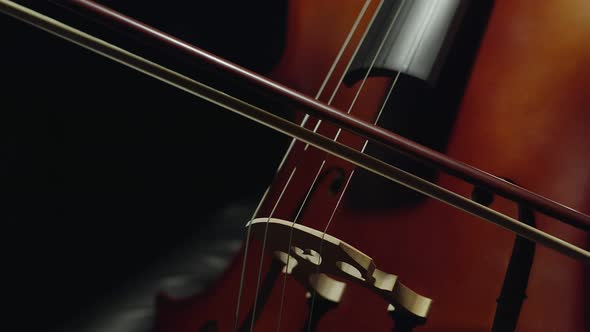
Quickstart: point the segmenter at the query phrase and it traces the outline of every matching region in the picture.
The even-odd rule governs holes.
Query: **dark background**
[[[287,143],[286,138],[229,112],[211,106],[189,95],[4,15],[0,15],[1,58],[0,119],[2,137],[0,144],[3,200],[1,204],[5,259],[3,266],[9,318],[21,330],[36,328],[51,330],[62,325],[131,282],[157,261],[201,231],[207,218],[236,200],[260,196],[269,182]],[[284,42],[286,1],[266,0],[254,2],[232,0],[223,2],[201,1],[104,1],[100,2],[262,74],[268,72],[280,57]],[[60,8],[37,1],[20,1],[41,11],[70,21],[85,29],[84,20]],[[142,46],[130,39],[131,47]],[[190,70],[185,61],[181,67]]]

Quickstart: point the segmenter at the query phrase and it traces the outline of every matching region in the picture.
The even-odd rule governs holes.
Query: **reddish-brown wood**
[[[563,223],[556,223],[549,215],[579,226],[587,226],[590,210],[590,134],[588,130],[590,94],[590,4],[585,0],[557,1],[497,0],[454,126],[446,157],[372,125],[391,82],[389,78],[370,78],[349,116],[338,111],[348,109],[360,85],[338,87],[337,79],[354,47],[349,48],[318,102],[306,96],[315,95],[331,63],[363,3],[358,1],[302,0],[290,2],[287,50],[283,59],[271,76],[276,82],[268,80],[90,1],[72,0],[63,2],[75,4],[194,55],[208,64],[244,79],[321,119],[328,119],[317,130],[324,136],[333,137],[341,126],[351,130],[339,136],[338,141],[360,150],[366,140],[355,133],[409,153],[447,172],[437,179],[437,184],[468,197],[475,184],[483,184],[508,198],[523,202],[547,215],[537,215],[537,226],[579,246],[588,248],[588,234]],[[330,178],[314,185],[314,179],[320,170],[339,168],[347,178],[355,172],[353,165],[297,142],[289,153],[257,215],[293,220],[310,188],[315,188],[297,222],[328,233],[353,245],[374,258],[380,269],[398,275],[406,285],[435,301],[431,315],[420,331],[487,331],[491,327],[496,304],[514,241],[513,234],[434,200],[376,210],[357,209],[348,198],[338,205],[339,197],[329,191]],[[270,274],[272,257],[253,239],[246,260],[239,254],[222,277],[204,293],[183,299],[175,299],[162,294],[157,300],[156,331],[197,331],[213,321],[219,331],[232,331],[238,292],[242,293],[237,322],[241,330],[249,330],[248,318],[257,296],[257,279]],[[585,331],[590,328],[588,295],[589,269],[581,263],[538,246],[527,291],[528,295],[518,325],[518,331]],[[383,331],[391,329],[393,323],[386,312],[387,304],[360,287],[349,285],[339,306],[322,317],[318,327],[319,331]],[[265,290],[269,295],[257,312],[253,327],[256,331],[302,331],[309,313],[304,289],[290,278],[281,276]],[[494,209],[516,217],[515,203],[501,197],[492,204]],[[351,44],[357,43],[378,3],[372,3]],[[333,89],[339,91],[331,106],[325,103]],[[528,190],[510,184],[496,177],[512,179]],[[242,266],[246,270],[243,289],[239,289]],[[310,130],[319,122],[316,118],[305,124]],[[352,185],[346,193],[359,189]],[[369,192],[376,197],[383,193]]]
[[[90,0],[51,0],[95,15],[109,25],[115,25],[139,36],[143,39],[163,44],[168,48],[178,50],[231,77],[243,80],[287,104],[300,108],[307,113],[330,122],[382,145],[404,152],[428,164],[471,183],[484,186],[503,196],[523,203],[559,220],[584,229],[590,229],[590,216],[569,207],[513,184],[484,171],[435,151],[372,124],[370,119],[356,113],[346,114],[322,101],[328,98],[316,100],[308,96],[315,94],[348,29],[354,20],[351,15],[340,15],[340,11],[348,11],[349,7],[357,10],[353,15],[357,14],[362,4],[354,3],[337,8],[339,15],[334,15],[334,4],[330,2],[319,2],[317,11],[308,12],[299,8],[313,8],[316,4],[297,4],[291,7],[291,30],[289,46],[302,44],[310,49],[293,49],[287,52],[285,59],[273,77],[276,81],[261,76],[247,69],[231,63],[174,37]],[[307,15],[305,25],[297,26],[293,17],[297,15]],[[316,36],[322,35],[326,40],[321,40],[317,37],[310,38],[306,33]],[[301,28],[309,30],[294,32]],[[321,31],[331,31],[332,35]],[[347,104],[343,103],[343,108],[347,108]],[[336,22],[333,25],[325,22]],[[373,3],[372,10],[377,6]],[[338,35],[341,39],[334,38]]]
[[[590,213],[590,134],[588,130],[590,95],[590,5],[586,0],[559,1],[503,0],[496,3],[453,132],[448,150],[450,157],[498,176],[513,179],[524,187],[586,213]],[[428,323],[419,331],[489,331],[496,305],[515,235],[432,200],[417,205],[377,211],[359,211],[344,203],[329,228],[328,233],[350,243],[374,258],[381,269],[399,275],[405,284],[435,301]],[[341,1],[337,7],[331,0],[302,0],[291,2],[287,49],[283,60],[274,73],[274,79],[308,95],[314,95],[361,3],[356,1]],[[544,248],[538,247],[525,302],[517,331],[585,331],[590,327],[584,265]],[[231,331],[242,258],[238,257],[221,280],[205,293],[189,299],[170,299],[164,296],[158,302],[158,331],[195,331],[208,320],[216,320],[221,331]],[[339,307],[325,315],[319,325],[320,331],[387,331],[393,324],[385,312],[386,305],[361,289],[350,286]],[[293,167],[297,164],[297,170],[273,216],[290,220],[316,173],[324,154],[313,149],[304,154],[301,145],[296,145],[276,181],[260,214],[269,215]],[[281,331],[301,331],[307,315],[304,289],[291,280],[287,280]],[[325,228],[337,198],[328,194],[327,183],[321,183],[309,202],[309,208],[299,222],[320,230]],[[371,79],[352,112],[358,118],[371,123],[385,91],[388,79]],[[261,244],[253,243],[248,256],[245,285],[239,318],[240,324],[253,304]],[[282,282],[276,284],[255,325],[255,331],[276,330]],[[588,247],[588,237],[583,232],[538,216],[537,225],[581,246]],[[441,176],[437,183],[468,196],[473,187],[450,176]],[[332,105],[345,110],[357,87],[342,88]],[[498,198],[492,205],[495,209],[516,217],[516,208],[513,202]],[[328,157],[326,167],[340,166],[348,173],[354,168],[336,158]],[[347,133],[339,140],[360,148],[362,140]],[[337,130],[331,125],[322,125],[319,131],[329,136]],[[267,270],[271,258],[267,255],[263,264]],[[312,129],[315,120],[307,124]]]
[[[454,129],[448,150],[450,157],[498,176],[513,179],[524,187],[586,213],[590,213],[590,140],[588,107],[590,99],[590,3],[584,0],[559,1],[503,0],[496,3]],[[429,320],[420,331],[488,331],[491,327],[495,307],[515,235],[432,200],[415,206],[376,211],[356,210],[344,203],[327,232],[352,244],[374,258],[381,269],[399,275],[405,284],[435,301]],[[361,3],[356,1],[339,1],[338,15],[334,15],[334,1],[302,0],[291,2],[287,49],[283,60],[273,75],[274,79],[308,95],[314,95]],[[590,327],[584,277],[585,270],[582,264],[539,246],[517,331],[585,331]],[[238,257],[221,280],[204,294],[183,300],[161,297],[158,303],[158,331],[195,331],[208,320],[216,320],[221,331],[231,331],[242,258]],[[340,306],[323,317],[318,330],[367,331],[386,331],[393,325],[385,310],[386,305],[363,290],[350,286]],[[290,220],[325,155],[315,150],[301,153],[302,145],[296,145],[273,186],[261,214],[269,214],[293,167],[299,168],[273,216]],[[300,331],[307,314],[304,289],[288,279],[281,331]],[[300,222],[315,229],[324,229],[337,199],[327,194],[326,183],[322,183],[310,200],[308,209]],[[388,79],[371,79],[352,112],[357,117],[371,123],[385,92]],[[247,263],[247,272],[239,320],[243,320],[253,303],[261,244],[253,243]],[[255,331],[276,330],[282,283],[281,278],[274,288],[255,325]],[[571,242],[588,247],[588,237],[583,232],[540,216],[537,223],[541,229],[552,231]],[[468,196],[472,186],[449,176],[441,176],[437,183]],[[342,89],[332,105],[345,110],[355,91],[353,87]],[[513,216],[517,213],[514,203],[499,198],[492,204],[494,208]],[[347,133],[341,136],[340,141],[359,148],[363,141]],[[329,156],[326,167],[338,166],[350,172],[353,167]],[[329,136],[337,130],[331,125],[322,125],[320,131]],[[267,271],[270,259],[267,254],[264,263]],[[307,124],[312,129],[315,120]]]

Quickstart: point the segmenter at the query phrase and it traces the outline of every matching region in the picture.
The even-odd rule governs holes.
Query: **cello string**
[[[403,0],[401,5],[398,8],[369,66],[358,88],[352,101],[347,110],[347,114],[350,114],[353,108],[378,57],[380,55],[385,42],[390,33],[392,28],[396,22],[406,0]],[[332,103],[343,82],[344,78],[350,67],[374,22],[377,15],[380,11],[384,1],[380,1],[379,5],[369,23],[363,35],[357,45],[350,59],[342,73],[335,88],[328,101],[328,106]],[[317,172],[308,191],[305,196],[291,225],[287,249],[286,262],[288,268],[291,256],[293,229],[319,177],[326,163],[326,157],[325,157]],[[283,280],[277,327],[277,332],[280,331],[281,322],[286,294],[287,273],[284,273]],[[337,141],[341,131],[340,127],[332,140]],[[322,121],[320,118],[317,123],[314,132],[318,129]],[[313,300],[310,312],[313,312]],[[307,144],[305,148],[306,149],[310,146]],[[391,92],[390,90],[388,97]],[[267,222],[271,219],[269,218]]]
[[[388,27],[373,58],[349,107],[347,113],[350,113],[359,97],[372,70],[377,59],[381,53],[386,41],[390,34],[394,25],[397,21],[400,14],[405,5],[406,0],[402,0],[402,1]],[[321,238],[319,250],[320,259],[321,259],[322,249],[324,237],[337,209],[354,173],[354,169],[353,169],[347,179],[328,221]],[[399,70],[395,76],[377,115],[374,121],[375,126],[377,124],[394,89],[397,84],[401,72]],[[311,329],[312,318],[315,305],[315,301],[317,292],[313,291],[312,295],[308,323],[308,331],[312,330]],[[343,129],[338,128],[334,140],[337,141]],[[366,140],[360,152],[363,153],[369,140]],[[320,265],[318,265],[317,269],[319,274]],[[289,243],[289,250],[291,249],[291,245]],[[292,225],[294,228],[295,220]],[[291,235],[290,240],[291,242],[292,237]],[[323,165],[325,164],[325,159]]]
[[[347,114],[350,114],[362,90],[378,57],[381,52],[385,42],[391,31],[406,1],[407,0],[402,0],[402,2],[395,14],[370,64],[368,69],[364,75],[360,85],[355,94],[352,101],[347,110]],[[399,71],[386,95],[385,101],[379,111],[374,124],[378,122],[385,105],[391,94],[399,76]],[[337,86],[330,98],[328,105],[332,102],[335,97],[336,93],[341,85],[354,57],[354,55],[343,73]],[[292,224],[292,228],[294,224],[295,224],[310,193],[308,192]],[[338,128],[337,132],[333,140],[337,141],[342,130],[341,128]],[[317,178],[325,164],[325,158],[315,178]],[[356,52],[360,47],[362,41],[357,46]],[[318,127],[321,120],[319,120],[315,127]],[[312,182],[312,187],[316,183]]]
[[[350,59],[341,75],[335,88],[330,96],[329,100],[327,102],[328,105],[331,105],[344,80],[344,79],[350,68],[352,64],[352,61],[356,56],[372,25],[384,2],[384,0],[381,0],[372,18],[364,32],[364,33],[356,47]],[[315,126],[318,127],[323,122],[320,118]],[[370,72],[370,69],[366,72]],[[307,150],[308,145],[306,145]]]
[[[319,255],[321,260],[323,248],[324,239],[340,205],[342,199],[348,187],[356,169],[352,169],[342,189],[336,204],[333,209],[330,217],[322,234],[319,247]],[[388,102],[400,76],[401,71],[398,71],[384,101],[383,102],[377,117],[375,124],[378,122]],[[415,45],[422,43],[425,31],[428,23],[424,23],[420,30],[413,40],[412,44]],[[430,22],[430,18],[433,14],[439,2],[437,1],[431,3],[425,22]],[[417,47],[413,47],[413,49],[408,66],[411,66],[415,58]],[[364,153],[369,141],[366,139],[360,152]],[[313,308],[317,291],[312,294],[312,308]],[[317,266],[316,273],[320,274],[320,265]],[[308,325],[308,332],[310,329],[310,325]],[[341,129],[339,129],[339,134]],[[309,315],[313,314],[313,312]]]
[[[387,39],[398,19],[399,15],[405,4],[406,0],[403,0],[390,23],[385,34],[382,39],[360,84],[356,91],[353,99],[347,110],[347,114],[351,113],[366,82],[372,70],[377,59],[381,53]],[[294,224],[296,224],[303,209],[326,163],[327,153],[313,179],[309,190],[307,192],[291,225],[287,249],[286,262],[288,268],[291,257],[291,248]],[[371,28],[373,21],[379,12],[384,1],[381,1],[376,11],[363,36],[362,40],[358,43],[356,48],[340,78],[327,104],[331,104],[340,88],[344,78],[348,71],[358,51],[364,40],[369,29]],[[283,277],[283,283],[281,293],[281,298],[278,317],[277,332],[279,332],[285,298],[286,298],[286,290],[287,272]],[[399,72],[394,80],[392,86],[387,94],[386,100],[388,99],[399,76]],[[312,298],[309,321],[311,325],[311,319],[313,308],[314,298]],[[337,141],[341,131],[340,127],[332,140]],[[385,102],[380,110],[375,123],[379,120],[385,105]],[[319,120],[315,129],[319,127],[321,120]],[[270,219],[269,216],[267,223]]]
[[[400,75],[400,71],[398,71],[396,75],[392,85],[389,90],[386,97],[383,102],[377,117],[375,124],[378,122],[385,107],[388,101]],[[332,216],[329,220],[325,228],[322,238],[323,239],[332,221],[332,217],[333,217],[340,201],[346,190],[348,183],[354,174],[354,170],[352,170],[347,181],[345,186],[344,186],[337,204],[332,212]],[[423,40],[424,34],[427,24],[423,24],[419,32],[414,38],[412,45],[420,44]],[[433,1],[429,9],[425,22],[430,22],[429,18],[431,17],[434,12],[434,10],[439,3],[438,1]],[[410,66],[415,58],[417,47],[413,47],[412,53],[410,57],[410,61],[408,66]],[[368,140],[365,140],[363,147],[360,151],[364,152],[368,144]],[[338,130],[338,135],[342,130],[340,127]]]
[[[347,188],[355,172],[355,169],[353,169],[347,179],[340,194],[336,204],[333,210],[326,226],[323,232],[322,237],[322,242],[327,232],[327,231],[332,221]],[[378,122],[390,97],[392,92],[395,87],[400,76],[401,72],[398,72],[395,77],[385,99],[378,113],[377,120],[374,122]],[[365,140],[364,144],[360,151],[361,151],[363,154],[368,144],[368,140]],[[321,251],[321,244],[320,245],[320,253]]]
[[[346,38],[330,68],[328,73],[323,81],[321,86],[316,94],[314,99],[318,100],[323,92],[329,80],[341,58],[360,22],[372,0],[367,0],[358,15]],[[376,15],[374,15],[371,20],[360,41],[364,40],[364,39],[369,28]],[[383,1],[381,0],[379,7],[375,10],[378,12]],[[351,62],[347,63],[347,68],[350,66]],[[339,85],[333,90],[335,91],[338,89]],[[328,105],[331,104],[331,99],[328,103]]]
[[[330,225],[340,204],[346,190],[350,182],[355,171],[355,169],[352,169],[350,174],[347,179],[343,187],[333,210],[330,216],[327,224],[324,230],[320,241],[318,253],[320,261],[321,263],[321,259],[323,251],[323,245],[325,236]],[[376,122],[377,123],[394,88],[400,75],[400,71],[396,75],[383,104],[378,114]],[[307,331],[310,332],[311,328],[312,317],[315,305],[316,297],[317,292],[313,291],[312,294],[308,324]],[[364,152],[368,144],[368,140],[366,140],[360,152]],[[316,270],[316,274],[320,274],[320,267],[319,264]]]
[[[348,71],[362,44],[376,17],[379,12],[384,1],[382,0],[380,3],[360,40],[340,77],[338,82],[327,103],[330,106],[339,90]],[[382,41],[370,65],[363,78],[363,81],[357,90],[352,104],[350,104],[347,110],[347,114],[351,114],[352,109],[354,105],[354,102],[360,93],[364,85],[364,82],[367,78],[380,52],[384,42]],[[320,167],[310,188],[310,191],[307,192],[303,202],[298,211],[292,224],[293,226],[298,218],[307,199],[315,182],[317,179],[325,163],[325,158]],[[318,129],[323,120],[319,119],[314,129],[314,133]],[[332,140],[337,141],[339,133],[341,129],[339,128],[336,135]],[[394,18],[394,22],[399,14],[399,9]],[[305,148],[309,147],[308,143]]]
[[[339,199],[325,228],[322,238],[323,239],[332,221],[332,219],[337,209],[341,199],[345,192],[349,182],[352,177],[355,173],[353,168],[348,178],[345,186],[344,186]],[[400,75],[400,71],[398,71],[393,83],[379,111],[377,119],[375,123],[377,123],[388,101]],[[413,44],[415,45],[416,43],[420,44],[423,40],[424,33],[427,25],[423,24],[421,29],[417,35],[420,37],[414,37]],[[434,12],[434,10],[439,3],[438,1],[432,2],[425,22],[427,22]],[[409,65],[410,66],[415,58],[417,47],[413,47],[412,56],[411,54]],[[360,151],[364,152],[368,144],[368,140],[365,140],[363,147]],[[338,133],[340,133],[341,129],[340,127]]]
[[[344,186],[337,203],[334,208],[332,212],[331,216],[324,230],[322,237],[322,242],[326,234],[338,207],[341,200],[346,190],[351,179],[355,172],[354,168],[349,175],[345,185]],[[392,85],[388,92],[386,97],[383,102],[377,117],[376,123],[377,123],[391,95],[400,75],[401,71],[398,71],[397,75],[396,75]],[[422,43],[425,31],[427,24],[423,24],[418,34],[414,38],[413,43],[414,45]],[[429,18],[431,17],[435,10],[435,9],[440,2],[438,1],[432,2],[427,15],[425,22],[430,22]],[[413,47],[412,53],[410,57],[410,61],[408,66],[410,66],[415,58],[416,54],[417,47]],[[363,154],[368,144],[368,140],[365,140],[362,149],[359,151]],[[339,127],[339,134],[341,130]]]
[[[373,24],[373,23],[385,0],[380,0],[380,1],[377,7],[352,54],[334,89],[327,103],[329,106],[333,101],[334,97],[341,87],[343,80],[359,50]],[[288,253],[286,257],[286,265],[288,268],[290,261],[290,250],[292,239],[292,229],[302,210],[311,192],[311,189],[316,182],[325,163],[325,158],[320,167],[320,171],[317,172],[315,176],[309,191],[305,195],[303,202],[300,206],[291,227],[288,248]],[[280,331],[286,288],[287,274],[285,274],[283,280],[277,325],[277,332]],[[313,131],[316,132],[323,121],[319,118]],[[305,144],[304,150],[305,152],[309,148],[309,144]],[[335,68],[336,62],[331,69],[331,73]],[[320,98],[320,93],[317,93],[316,99]],[[343,54],[344,48],[341,48],[341,52],[339,55]],[[325,79],[322,88],[323,88],[327,82]],[[267,220],[267,223],[270,219],[270,216]],[[351,33],[348,37],[352,37]],[[348,43],[349,38],[347,40]]]
[[[353,108],[357,99],[360,94],[369,75],[378,57],[391,30],[394,25],[403,6],[406,0],[402,0],[402,3],[399,8],[391,22],[386,33],[377,50],[375,55],[372,60],[368,69],[365,74],[359,87],[356,92],[352,102],[349,106],[347,110],[347,114],[351,114]],[[292,229],[296,222],[309,195],[311,191],[311,189],[307,193],[303,202],[300,207],[291,227]],[[386,96],[386,101],[388,100],[399,75],[399,71],[395,78],[392,86],[389,90]],[[378,113],[377,119],[375,120],[375,124],[377,123],[385,106],[385,102]],[[326,161],[325,158],[316,175],[315,179],[317,179]],[[342,130],[341,128],[338,128],[337,132],[333,140],[337,141]],[[315,185],[314,181],[311,186]],[[289,249],[291,244],[289,243]]]
[[[6,14],[105,57],[188,93],[256,121],[282,133],[297,137],[302,141],[310,144],[356,165],[404,186],[494,224],[587,264],[590,263],[590,252],[575,245],[503,214],[430,182],[386,164],[372,157],[360,153],[343,145],[321,137],[321,136],[288,121],[213,88],[207,86],[190,78],[95,37],[8,0],[0,0],[0,11]]]
[[[478,203],[457,193],[390,165],[371,156],[329,139],[262,109],[175,71],[119,47],[9,0],[0,0],[0,12],[61,38],[145,75],[223,108],[241,115],[251,120],[291,137],[296,137],[302,141],[382,177],[484,220],[574,259],[590,265],[590,252],[560,238],[528,225],[509,216]]]
[[[297,167],[303,156],[301,156],[295,165],[277,200],[274,205],[272,210],[267,220],[267,224],[265,228],[258,273],[252,316],[253,318],[251,322],[250,330],[253,331],[255,313],[260,289],[260,285],[267,237],[268,224],[280,202],[284,193],[289,185],[291,180],[297,169]],[[372,0],[366,0],[342,45],[316,94],[315,99],[319,99],[349,43],[360,22]],[[251,228],[251,224],[249,224],[246,237],[246,246],[244,254],[236,309],[234,320],[234,332],[237,330],[239,315],[239,310],[244,281],[248,247]],[[293,138],[279,166],[279,168],[275,174],[275,178],[285,162],[297,139]],[[254,219],[263,203],[272,185],[267,188],[251,219]],[[300,126],[304,127],[310,116],[306,113]],[[317,132],[320,126],[316,125],[313,132]],[[304,150],[305,152],[310,144],[306,144]],[[380,1],[379,9],[383,1]]]

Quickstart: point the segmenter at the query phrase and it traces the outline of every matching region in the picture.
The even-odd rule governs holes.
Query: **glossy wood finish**
[[[590,214],[590,139],[588,106],[590,102],[590,3],[584,0],[557,1],[497,0],[451,138],[447,155],[499,176],[508,178],[526,188]],[[351,244],[376,260],[384,271],[399,275],[407,286],[435,301],[427,324],[416,331],[489,331],[514,239],[513,234],[432,200],[413,206],[368,211],[355,209],[346,199],[328,228],[328,233]],[[283,60],[274,73],[273,79],[313,96],[362,4],[357,1],[302,0],[291,2],[287,49]],[[580,263],[538,246],[518,331],[586,331],[590,326],[588,320],[587,269]],[[242,262],[239,255],[221,280],[203,294],[185,299],[158,298],[157,331],[195,332],[209,320],[216,321],[220,331],[231,331]],[[273,185],[260,214],[292,220],[326,154],[313,149],[303,152],[303,144],[296,144]],[[386,303],[361,288],[350,284],[339,306],[322,317],[318,327],[319,331],[388,331],[393,325],[386,312]],[[255,331],[277,331],[279,308],[283,310],[280,331],[301,331],[308,314],[304,288],[292,280],[287,279],[285,297],[281,300],[282,280],[281,276],[271,289],[254,327]],[[308,207],[297,222],[319,230],[325,230],[338,197],[329,193],[329,184],[334,175],[328,175],[309,198]],[[367,121],[373,121],[389,82],[387,78],[369,79],[352,113]],[[239,322],[240,327],[253,305],[262,244],[253,241],[249,252]],[[537,225],[581,246],[588,247],[588,236],[580,231],[538,215]],[[439,184],[467,196],[471,193],[472,186],[444,174],[438,180]],[[346,110],[359,84],[350,88],[342,88],[332,104]],[[499,198],[491,206],[516,217],[515,204]],[[329,156],[324,170],[340,166],[348,176],[354,167]],[[338,140],[360,149],[364,141],[344,132]],[[320,126],[320,133],[334,135],[337,128],[327,124]],[[295,166],[297,168],[276,209],[275,205]],[[263,274],[269,270],[271,255],[264,255]],[[331,80],[327,92],[334,88],[335,81]],[[312,129],[316,121],[310,121],[306,126]]]
[[[326,12],[315,12],[307,10],[299,10],[293,5],[291,17],[307,15],[305,24],[297,24],[299,17],[291,20],[291,46],[295,44],[313,48],[313,53],[294,49],[288,53],[273,77],[291,87],[283,85],[229,62],[195,46],[90,0],[53,0],[55,2],[92,15],[108,26],[114,26],[151,43],[164,44],[167,49],[172,49],[190,55],[192,59],[221,72],[231,78],[240,80],[258,88],[285,103],[297,107],[301,107],[303,111],[324,120],[328,121],[377,143],[397,149],[437,168],[474,184],[483,185],[508,198],[522,202],[564,222],[586,229],[590,229],[590,216],[580,213],[554,201],[475,168],[371,124],[370,120],[350,113],[345,113],[307,95],[292,89],[297,85],[301,91],[311,91],[318,88],[319,82],[325,77],[328,70],[325,62],[319,67],[317,61],[332,61],[335,54],[329,53],[330,57],[317,53],[324,46],[313,38],[302,41],[296,39],[304,37],[305,29],[314,29],[314,32],[325,30],[323,16]],[[318,56],[313,59],[307,59],[311,65],[303,69],[320,67],[326,73],[312,72],[307,76],[305,70],[294,72],[292,67],[311,54]],[[342,36],[352,22],[347,22],[346,26],[342,24],[332,26],[333,37]],[[325,50],[335,51],[341,44],[332,44]],[[357,15],[360,10],[360,3],[350,5],[358,11],[350,14]],[[367,1],[367,7],[374,11],[378,4],[374,2],[370,8],[371,1]],[[332,83],[338,80],[337,76],[332,76]],[[363,26],[357,33],[357,42]],[[341,70],[346,61],[340,63]],[[324,4],[324,9],[331,4]],[[368,19],[364,19],[365,27]],[[345,110],[350,105],[344,105]],[[335,38],[327,40],[333,42]]]

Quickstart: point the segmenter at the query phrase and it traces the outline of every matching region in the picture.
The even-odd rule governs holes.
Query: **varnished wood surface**
[[[501,1],[496,2],[448,147],[447,155],[499,176],[509,178],[522,186],[586,213],[590,213],[590,192],[588,110],[590,79],[590,3],[584,0],[560,1]],[[498,296],[514,240],[514,235],[436,202],[428,200],[415,206],[369,211],[355,209],[345,203],[330,226],[328,233],[351,244],[379,261],[383,269],[400,276],[410,288],[434,300],[429,322],[416,331],[490,331]],[[538,247],[518,331],[586,331],[588,327],[588,269],[577,262],[542,248]],[[352,22],[359,2],[343,2],[331,24],[325,23],[334,16],[334,1],[292,1],[287,50],[284,59],[275,72],[274,78],[307,94],[315,93],[346,29],[340,26]],[[200,297],[173,301],[163,297],[159,303],[158,329],[162,331],[193,331],[210,319],[217,320],[222,331],[231,330],[233,313],[240,270],[239,257],[221,281]],[[347,290],[339,307],[325,315],[319,325],[319,331],[357,331],[361,330],[386,331],[392,326],[385,304],[362,289],[351,286]],[[312,151],[298,167],[297,177],[284,196],[274,216],[289,219],[317,170],[324,154]],[[306,318],[305,290],[295,282],[288,280],[281,331],[300,331]],[[328,185],[322,182],[308,203],[311,207],[299,222],[315,229],[324,230],[337,198],[325,194]],[[260,244],[253,243],[249,256],[240,319],[244,318],[253,301],[260,254]],[[281,284],[276,284],[255,326],[256,331],[276,330]],[[537,225],[581,246],[589,247],[587,234],[539,216]],[[387,79],[371,79],[357,110],[373,110],[378,107],[387,83]],[[470,194],[472,187],[448,176],[441,176],[437,182],[466,196]],[[287,172],[276,181],[264,209],[268,213],[286,181]],[[516,205],[499,199],[491,206],[516,217]],[[354,93],[354,87],[343,90],[333,104],[345,108]],[[295,146],[293,157],[286,162],[285,170],[293,167],[302,147]],[[333,158],[328,158],[328,166],[340,166],[349,173],[353,168]],[[363,142],[344,134],[340,140],[359,147]],[[325,125],[320,131],[329,135],[335,129]],[[356,113],[370,121],[375,113]],[[268,266],[271,257],[266,256],[264,265]]]

